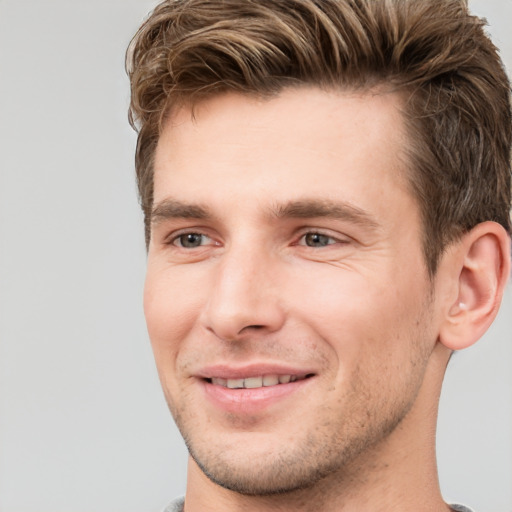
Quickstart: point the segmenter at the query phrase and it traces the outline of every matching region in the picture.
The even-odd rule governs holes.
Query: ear
[[[509,276],[511,251],[510,239],[505,229],[495,222],[485,222],[478,225],[462,237],[455,250],[450,252],[448,257],[452,259],[450,266],[454,285],[444,312],[444,316],[441,326],[439,339],[441,343],[451,350],[458,350],[471,346],[483,335],[496,317]]]

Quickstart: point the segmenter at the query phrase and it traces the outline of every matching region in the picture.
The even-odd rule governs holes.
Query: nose
[[[233,249],[225,252],[215,264],[212,272],[208,299],[202,314],[202,324],[219,338],[225,341],[237,341],[250,334],[258,332],[258,336],[278,331],[285,321],[285,316],[278,291],[279,271],[278,266],[270,255],[248,248],[240,250]]]

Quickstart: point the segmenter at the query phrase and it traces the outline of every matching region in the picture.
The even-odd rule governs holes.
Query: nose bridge
[[[277,272],[277,266],[275,258],[268,252],[251,244],[241,244],[229,247],[216,263],[211,285],[209,299],[205,308],[203,319],[204,325],[222,339],[232,341],[237,339],[250,328],[272,332],[278,330],[283,321],[283,317],[276,286]]]

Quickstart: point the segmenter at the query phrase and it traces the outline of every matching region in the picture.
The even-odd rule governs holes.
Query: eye
[[[211,239],[207,236],[203,234],[199,233],[186,233],[178,236],[173,240],[173,244],[179,247],[190,249],[195,248],[211,243]]]
[[[308,233],[303,236],[301,240],[301,245],[305,245],[309,247],[319,248],[334,244],[337,242],[334,238],[320,233],[311,232],[313,233]]]

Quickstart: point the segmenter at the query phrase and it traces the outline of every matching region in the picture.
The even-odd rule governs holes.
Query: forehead
[[[401,112],[401,101],[398,95],[373,92],[364,93],[323,91],[316,88],[287,89],[268,100],[232,93],[223,94],[200,102],[192,107],[182,107],[169,117],[160,137],[155,156],[155,202],[177,194],[196,201],[211,200],[211,196],[224,193],[243,194],[250,190],[251,195],[278,201],[290,200],[289,195],[313,196],[318,194],[334,199],[347,194],[376,191],[384,185],[405,190],[404,124]]]

